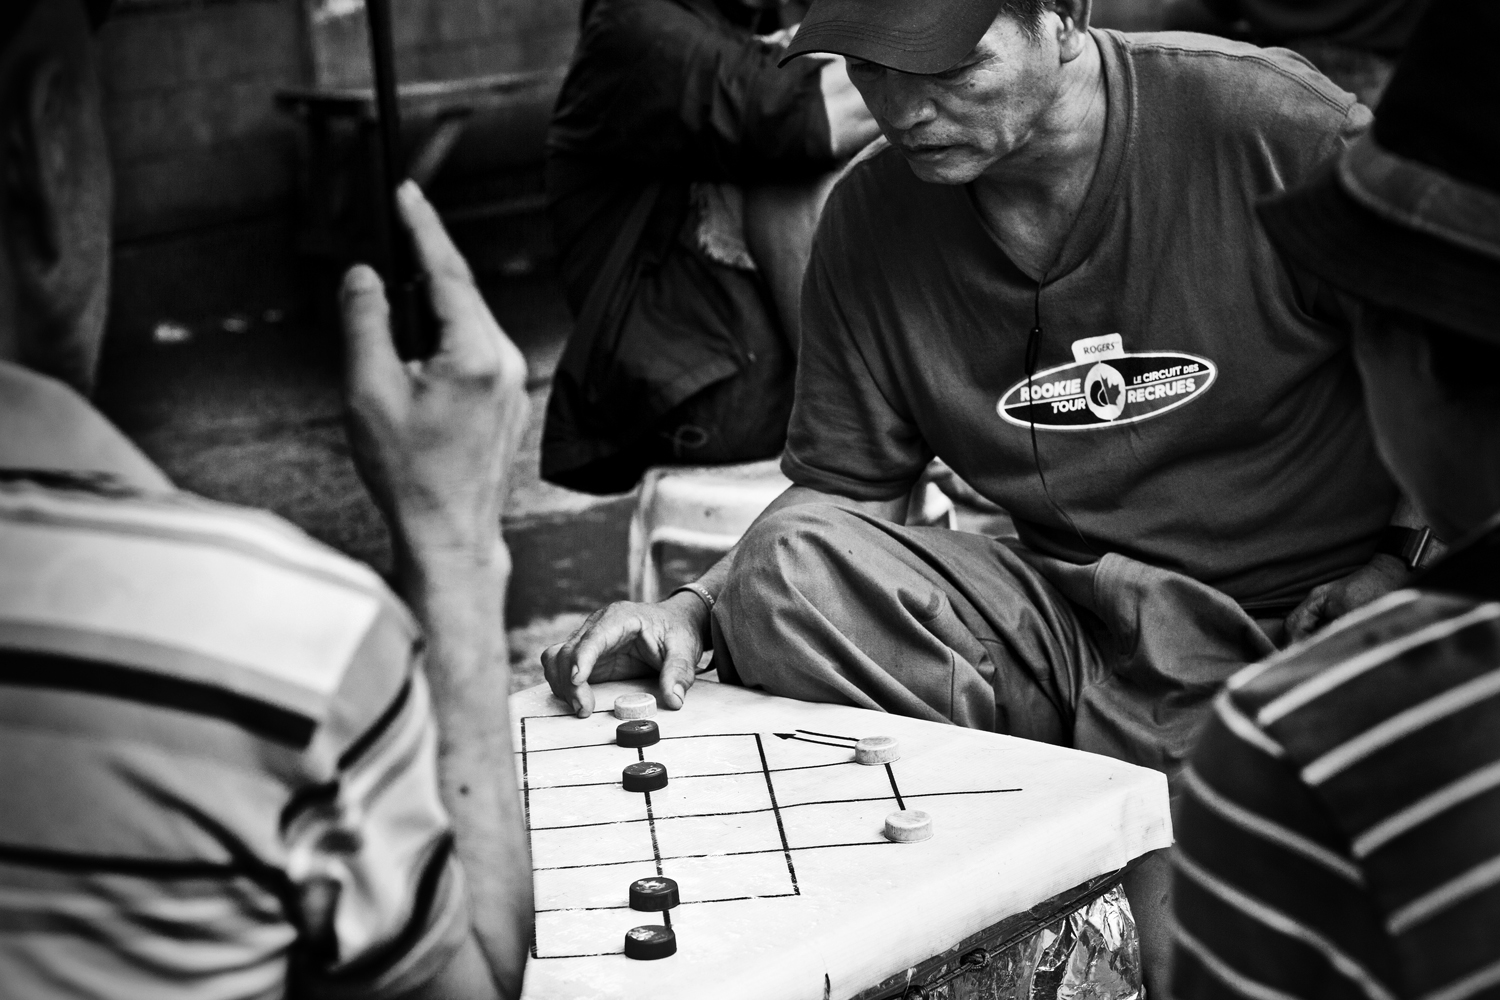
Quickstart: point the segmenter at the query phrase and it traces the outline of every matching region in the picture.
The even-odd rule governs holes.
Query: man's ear
[[[1053,0],[1052,8],[1060,20],[1058,39],[1060,54],[1063,62],[1069,62],[1083,52],[1091,15],[1091,0]]]
[[[3,195],[5,226],[13,260],[23,280],[42,279],[61,262],[63,216],[70,174],[66,117],[62,112],[63,67],[56,59],[45,58],[19,69],[11,89],[14,98],[0,109],[0,133]]]

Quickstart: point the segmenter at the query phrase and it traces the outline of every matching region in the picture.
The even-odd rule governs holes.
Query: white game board
[[[542,686],[513,695],[511,708],[535,873],[537,927],[523,995],[529,1000],[606,997],[820,1000],[850,996],[1018,912],[1172,841],[1165,781],[1160,773],[1078,751],[852,708],[798,702],[716,683],[696,684],[681,712],[658,711],[662,742],[640,750],[615,746],[614,697],[646,683],[597,686],[598,713],[579,721]],[[627,908],[629,883],[661,873],[679,882],[683,903],[669,913],[679,952],[670,958],[638,962],[622,954],[625,931],[663,918]],[[903,806],[933,815],[934,838],[914,845],[888,842],[882,832],[885,816]],[[620,771],[640,759],[665,764],[671,780],[665,790],[647,794],[624,791]],[[902,758],[888,767],[855,764],[852,739],[876,734],[899,738]]]

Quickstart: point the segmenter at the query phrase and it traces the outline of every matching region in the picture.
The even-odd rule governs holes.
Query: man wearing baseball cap
[[[799,698],[842,702],[1068,745],[1176,773],[1220,684],[1238,668],[1401,584],[1403,545],[1421,526],[1405,521],[1368,429],[1349,343],[1349,319],[1329,285],[1282,259],[1254,215],[1258,199],[1306,178],[1368,127],[1371,113],[1294,54],[1184,33],[1129,35],[1089,29],[1089,0],[815,0],[788,54],[840,53],[887,142],[850,168],[828,202],[806,275],[796,400],[782,466],[794,485],[756,522],[733,555],[660,605],[615,605],[544,656],[555,691],[586,711],[588,678],[655,668],[667,705],[679,705],[702,647],[711,641],[721,676]],[[905,496],[934,455],[1014,517],[1018,540],[902,526]],[[1155,857],[1126,882],[1142,933],[1148,980],[1164,984],[1167,863]]]
[[[1177,957],[1173,994],[1181,999],[1216,997],[1496,997],[1500,992],[1500,396],[1500,89],[1487,55],[1500,24],[1500,8],[1486,0],[1436,0],[1415,33],[1378,109],[1374,128],[1310,182],[1264,206],[1265,226],[1289,258],[1358,300],[1354,348],[1378,445],[1394,477],[1453,549],[1411,585],[1357,612],[1288,654],[1248,668],[1230,680],[1188,768],[1177,820]]]
[[[366,267],[352,269],[343,290],[353,454],[392,529],[404,606],[372,570],[328,550],[273,516],[184,495],[86,401],[104,330],[110,263],[111,185],[92,32],[108,4],[63,0],[7,0],[0,8],[0,994],[11,999],[518,996],[532,924],[531,872],[508,739],[507,674],[501,613],[508,561],[497,530],[505,473],[525,424],[524,362],[494,322],[431,208],[412,185],[400,198],[443,325],[437,355],[421,365],[404,365],[393,351],[381,281]]]

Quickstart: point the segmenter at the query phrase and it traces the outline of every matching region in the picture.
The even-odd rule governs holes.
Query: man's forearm
[[[455,830],[455,850],[465,872],[473,930],[502,996],[518,997],[533,924],[531,865],[516,778],[508,711],[510,673],[503,624],[503,600],[509,573],[509,555],[497,539],[493,558],[477,561],[468,552],[405,558],[400,573],[403,592],[426,631],[425,669],[431,688],[439,735],[439,775],[441,791]]]

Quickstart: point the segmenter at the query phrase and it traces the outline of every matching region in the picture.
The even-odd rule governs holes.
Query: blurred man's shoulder
[[[0,388],[8,390],[0,409],[13,433],[0,443],[0,616],[0,659],[13,659],[23,650],[42,680],[74,676],[142,697],[163,691],[161,709],[181,705],[182,696],[211,716],[227,712],[256,735],[305,749],[320,730],[337,744],[351,741],[370,722],[364,707],[384,702],[406,681],[417,627],[374,570],[326,547],[271,512],[210,501],[175,489],[104,417],[68,387],[11,365],[0,365]],[[128,682],[145,674],[153,683]]]
[[[142,453],[81,395],[68,385],[13,363],[0,360],[0,426],[6,429],[0,436],[0,468],[41,468],[108,473],[146,490],[171,490],[171,483]]]

